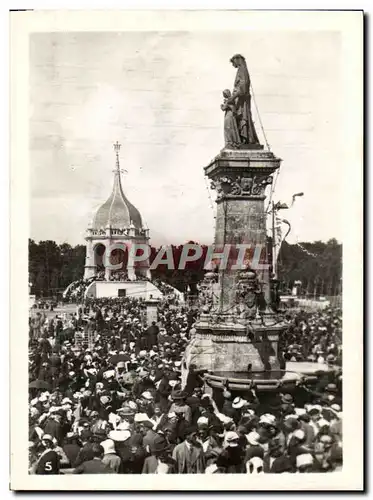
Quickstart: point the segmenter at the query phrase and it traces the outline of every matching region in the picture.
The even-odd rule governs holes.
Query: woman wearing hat
[[[185,421],[189,424],[191,424],[192,418],[192,412],[190,407],[185,403],[186,395],[185,391],[177,390],[179,391],[174,391],[171,395],[173,402],[171,406],[169,411],[178,414],[182,414]]]
[[[42,438],[41,443],[43,450],[41,454],[35,467],[35,474],[44,475],[59,474],[60,466],[60,459],[58,453],[54,450],[53,437],[45,433]]]

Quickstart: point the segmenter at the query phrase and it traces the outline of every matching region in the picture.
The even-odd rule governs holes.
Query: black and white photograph
[[[12,489],[178,490],[361,489],[363,482],[363,391],[362,260],[363,15],[361,11],[278,12],[230,11],[132,11],[38,12],[12,12],[12,168],[11,216],[12,276],[11,362]]]

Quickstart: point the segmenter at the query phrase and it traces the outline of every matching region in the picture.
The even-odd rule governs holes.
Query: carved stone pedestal
[[[270,269],[271,265],[267,249],[266,216],[264,203],[266,187],[272,184],[274,172],[279,168],[281,160],[272,153],[256,147],[251,149],[224,150],[205,168],[205,172],[217,194],[217,211],[214,250],[222,252],[227,245],[231,245],[227,266],[220,266],[217,258],[215,272],[208,272],[201,287],[202,293],[201,315],[195,327],[196,332],[186,349],[184,363],[184,371],[192,363],[199,369],[206,370],[227,379],[252,374],[266,373],[265,378],[271,378],[269,373],[279,373],[280,367],[278,348],[278,340],[285,326],[271,306],[273,298],[271,292]],[[239,259],[239,252],[244,245],[248,245],[243,259]]]

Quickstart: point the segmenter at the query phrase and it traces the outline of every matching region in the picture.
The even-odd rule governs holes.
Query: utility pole
[[[277,278],[277,265],[276,250],[275,229],[275,205],[273,201],[272,202],[272,270],[273,276],[276,280]]]

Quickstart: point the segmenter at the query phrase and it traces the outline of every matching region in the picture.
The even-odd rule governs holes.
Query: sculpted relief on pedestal
[[[253,177],[225,176],[216,177],[211,183],[211,189],[216,190],[217,194],[217,200],[227,197],[246,196],[263,196],[265,191],[266,186],[272,184],[273,180],[271,176],[265,175],[258,175]]]

